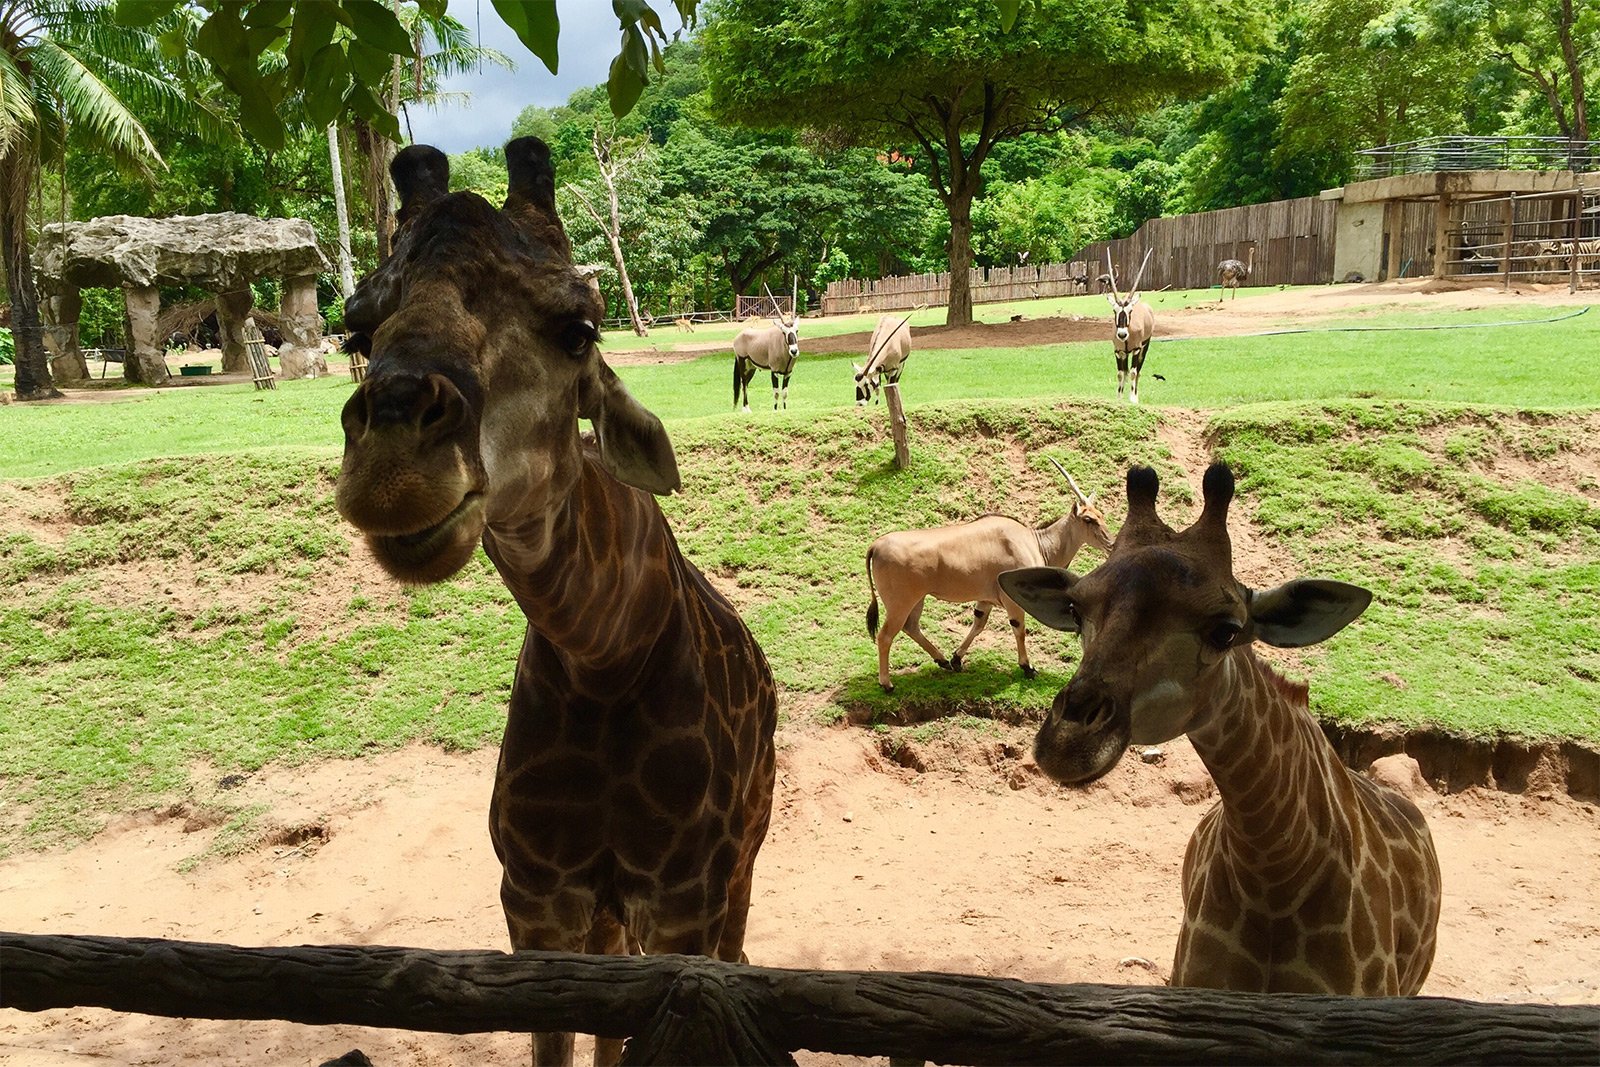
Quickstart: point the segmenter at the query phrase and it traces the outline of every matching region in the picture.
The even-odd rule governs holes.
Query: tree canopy
[[[1249,5],[1217,5],[1205,0],[1045,0],[1022,6],[1008,32],[993,0],[887,0],[869,6],[845,0],[730,0],[718,6],[701,34],[715,117],[755,128],[805,128],[831,144],[901,144],[949,212],[950,323],[971,321],[967,270],[972,261],[972,202],[980,191],[982,167],[997,145],[1025,134],[1056,131],[1094,116],[1128,116],[1176,96],[1194,95],[1216,86],[1242,66],[1248,54],[1264,40],[1264,22]]]

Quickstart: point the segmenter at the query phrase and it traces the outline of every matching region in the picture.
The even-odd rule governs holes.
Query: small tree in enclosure
[[[903,146],[930,181],[949,215],[949,324],[971,322],[972,205],[981,188],[980,168],[997,144],[1029,132],[1057,131],[1093,113],[1132,112],[1173,96],[1199,93],[1223,83],[1264,35],[1264,23],[1252,5],[1217,5],[1204,0],[1042,0],[1021,6],[986,0],[901,0],[897,3],[863,4],[848,0],[731,0],[718,6],[700,36],[714,110],[721,119],[761,128],[798,127],[814,130],[827,142]],[[1001,21],[1015,10],[1015,24],[1007,31]]]

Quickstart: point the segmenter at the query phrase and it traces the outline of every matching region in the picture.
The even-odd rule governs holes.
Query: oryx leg
[[[733,365],[733,402],[736,409],[740,407],[740,397],[742,385],[742,357],[736,356]]]
[[[1018,660],[1023,676],[1030,679],[1036,676],[1036,672],[1029,662],[1026,644],[1025,613],[1022,608],[1012,601],[1002,592],[1000,596],[1000,602],[1006,613],[1016,641]]]
[[[780,398],[780,374],[775,371],[771,371],[771,377],[775,411],[779,408]]]
[[[938,666],[944,669],[953,669],[951,662],[945,658],[941,651],[926,637],[920,626],[920,619],[926,602],[925,598],[919,600],[907,616],[904,626],[905,631],[926,651]]]
[[[783,409],[787,408],[787,394],[792,370],[783,373],[781,381],[781,396]]]
[[[1128,372],[1128,354],[1124,352],[1116,352],[1117,368],[1117,385],[1119,400],[1124,394],[1125,384]]]
[[[951,669],[960,672],[964,654],[985,627],[994,606],[994,602],[984,601],[978,601],[974,608],[974,621],[968,633],[962,643],[951,657]]]
[[[743,396],[743,413],[749,413],[748,385],[756,373],[756,368],[753,361],[745,360],[741,377],[741,388]]]
[[[1131,370],[1131,404],[1138,405],[1138,381],[1150,342],[1147,341],[1134,355]]]

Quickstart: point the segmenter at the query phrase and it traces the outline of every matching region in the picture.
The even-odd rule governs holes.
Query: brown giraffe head
[[[1002,590],[1045,625],[1081,634],[1083,659],[1069,685],[1058,693],[1036,739],[1035,758],[1044,772],[1065,784],[1089,782],[1116,765],[1129,743],[1157,744],[1199,727],[1211,705],[1201,699],[1229,656],[1243,656],[1254,639],[1280,647],[1302,647],[1327,639],[1361,614],[1372,598],[1368,590],[1334,581],[1301,578],[1271,589],[1252,590],[1234,579],[1226,519],[1235,479],[1225,465],[1216,462],[1204,474],[1202,515],[1186,531],[1175,532],[1156,515],[1157,475],[1150,467],[1132,467],[1127,476],[1128,514],[1106,563],[1080,578],[1061,568],[1040,567],[1006,572],[999,579]]]
[[[569,244],[555,209],[553,172],[546,144],[528,136],[506,145],[510,192],[500,210],[473,192],[448,193],[448,161],[432,146],[408,146],[390,167],[400,199],[395,253],[363,281],[346,304],[347,325],[370,340],[368,374],[344,408],[345,451],[336,497],[341,514],[363,531],[379,563],[401,581],[441,581],[466,563],[489,523],[531,524],[559,509],[581,473],[579,417],[592,421],[603,466],[623,483],[664,495],[680,484],[673,451],[659,420],[633,399],[596,350],[603,304],[597,292],[572,268]]]

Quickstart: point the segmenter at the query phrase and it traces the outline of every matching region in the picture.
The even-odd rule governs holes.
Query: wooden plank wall
[[[1309,197],[1149,220],[1132,237],[1088,245],[1065,263],[1026,267],[973,269],[970,276],[974,304],[1066,295],[1096,290],[1095,279],[1105,271],[1107,249],[1116,265],[1119,284],[1126,289],[1147,250],[1154,250],[1141,288],[1148,291],[1164,288],[1202,288],[1218,285],[1217,264],[1228,257],[1246,261],[1252,243],[1257,250],[1250,285],[1313,284],[1332,282],[1335,202]],[[918,304],[943,305],[948,299],[949,273],[936,273],[869,280],[847,279],[828,284],[823,301],[823,314],[910,309]],[[1426,229],[1431,234],[1431,214]]]

